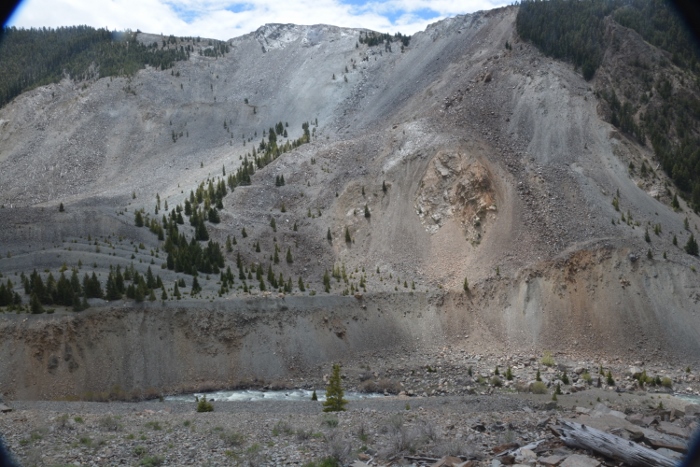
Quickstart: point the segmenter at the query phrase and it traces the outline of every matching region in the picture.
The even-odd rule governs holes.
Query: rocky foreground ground
[[[320,402],[304,401],[213,402],[214,412],[197,413],[195,403],[162,401],[128,402],[4,401],[13,410],[0,414],[0,430],[7,444],[24,466],[92,465],[321,465],[323,459],[334,458],[342,465],[490,466],[513,465],[577,467],[629,465],[589,450],[579,449],[561,438],[569,420],[626,440],[622,445],[649,449],[650,456],[668,460],[670,466],[687,452],[687,444],[700,423],[700,405],[692,403],[700,386],[693,370],[639,362],[640,366],[573,361],[562,356],[499,358],[461,354],[457,352],[437,352],[430,357],[391,356],[373,369],[353,361],[344,366],[344,384],[347,390],[385,389],[388,396],[349,402],[346,412],[324,413]],[[265,384],[268,388],[285,386],[322,388],[325,374]],[[608,386],[607,371],[616,382]],[[645,375],[650,383],[640,384],[641,375]],[[650,382],[658,375],[662,385]],[[542,383],[536,384],[538,370]],[[513,379],[507,380],[508,367]],[[562,392],[554,397],[558,385]]]

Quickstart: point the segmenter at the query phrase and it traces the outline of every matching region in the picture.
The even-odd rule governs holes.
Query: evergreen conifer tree
[[[694,239],[694,234],[691,233],[691,234],[685,246],[685,251],[689,254],[694,256],[698,256],[698,244],[695,238]]]
[[[193,296],[201,292],[201,287],[197,279],[197,276],[194,276],[193,279],[190,295]]]
[[[334,363],[328,386],[326,389],[326,401],[323,402],[323,411],[325,412],[344,411],[347,400],[344,399],[344,393],[341,382],[340,365]]]
[[[39,314],[44,313],[44,309],[38,296],[36,293],[32,293],[30,299],[30,309],[32,314]]]

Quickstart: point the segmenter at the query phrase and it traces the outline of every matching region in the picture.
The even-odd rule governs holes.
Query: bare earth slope
[[[699,218],[682,204],[680,213],[669,208],[664,175],[657,169],[651,184],[640,183],[627,169],[630,159],[656,168],[651,152],[602,121],[594,88],[568,65],[551,60],[518,39],[514,29],[515,7],[447,19],[414,36],[403,52],[399,43],[372,47],[358,43],[360,31],[327,26],[268,25],[251,34],[229,41],[232,52],[217,59],[195,55],[168,71],[144,70],[133,77],[46,86],[20,96],[0,111],[0,267],[3,276],[82,265],[105,281],[110,266],[134,264],[142,274],[161,246],[154,235],[133,225],[136,208],[152,214],[157,193],[173,209],[201,182],[234,171],[271,126],[286,121],[290,139],[302,136],[301,123],[312,122],[312,142],[282,155],[253,176],[251,186],[238,187],[225,198],[221,224],[208,225],[211,237],[223,244],[229,234],[239,241],[226,258],[233,269],[238,251],[246,264],[269,264],[275,243],[292,252],[295,261],[274,267],[286,277],[302,277],[308,288],[279,296],[233,290],[219,296],[216,276],[201,279],[204,291],[200,300],[146,304],[92,300],[93,309],[81,315],[58,307],[54,316],[0,315],[0,391],[19,397],[53,397],[112,388],[176,390],[201,384],[229,386],[246,379],[283,377],[311,365],[369,350],[386,350],[447,342],[475,351],[507,352],[553,350],[602,358],[617,354],[629,359],[697,362],[700,352],[698,261],[681,249]],[[366,275],[366,287],[356,298],[342,295],[348,285],[333,278],[331,294],[323,292],[322,277],[335,266],[345,268],[354,287]],[[162,256],[152,262],[167,285],[186,275],[159,269]],[[282,174],[287,184],[276,188],[274,179]],[[202,321],[217,329],[197,328]]]

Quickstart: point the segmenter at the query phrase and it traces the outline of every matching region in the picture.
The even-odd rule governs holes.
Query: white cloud
[[[85,24],[96,27],[107,27],[112,30],[139,29],[146,32],[228,39],[253,31],[265,23],[326,24],[348,27],[359,27],[388,32],[401,32],[411,34],[424,29],[426,25],[444,17],[507,5],[501,0],[395,0],[349,5],[337,0],[253,0],[242,2],[226,0],[25,0],[8,24],[20,27],[53,27]],[[426,17],[426,11],[435,12],[436,17]]]

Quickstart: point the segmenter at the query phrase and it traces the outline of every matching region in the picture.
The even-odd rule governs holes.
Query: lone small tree
[[[332,369],[332,373],[326,391],[326,401],[323,402],[323,411],[326,412],[345,411],[345,406],[348,402],[344,398],[344,392],[341,384],[340,365],[334,364]]]
[[[694,256],[698,256],[698,244],[693,235],[692,232],[685,246],[685,251],[689,254]]]

